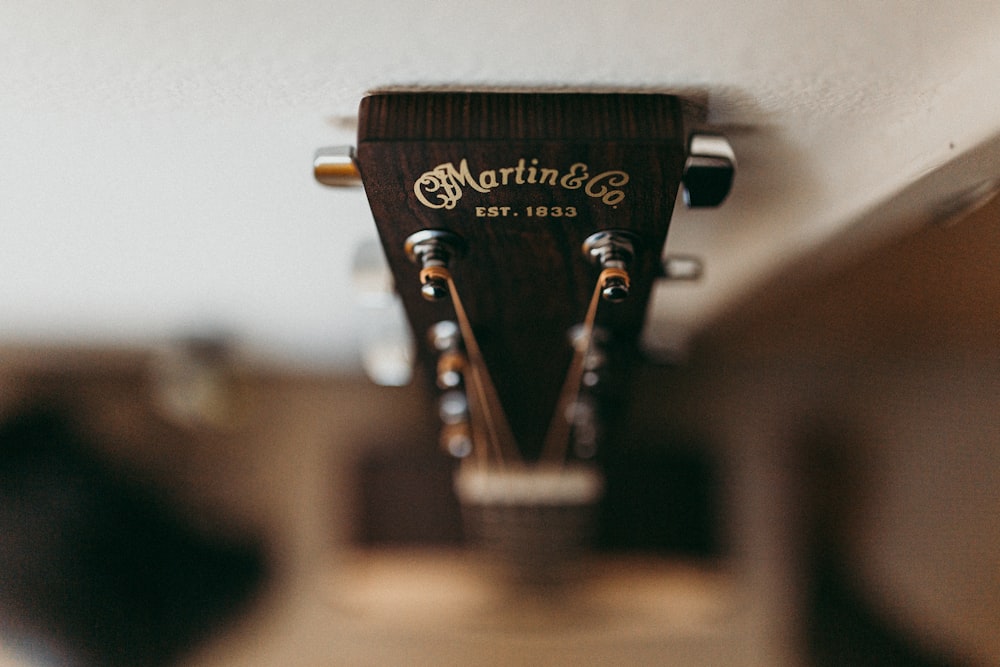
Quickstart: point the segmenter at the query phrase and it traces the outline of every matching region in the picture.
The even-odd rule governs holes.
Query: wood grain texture
[[[597,323],[613,333],[613,347],[620,351],[632,350],[641,328],[652,283],[657,273],[684,160],[684,139],[680,100],[671,96],[655,95],[450,93],[446,94],[389,94],[366,97],[361,105],[357,155],[359,168],[393,275],[418,341],[425,342],[427,329],[438,320],[455,318],[450,303],[426,303],[419,294],[418,268],[404,254],[404,240],[421,229],[445,229],[460,235],[469,246],[465,256],[451,263],[451,270],[521,451],[530,459],[538,453],[571,357],[567,331],[583,320],[600,270],[581,253],[582,242],[593,232],[610,229],[630,230],[639,240],[631,268],[632,294],[624,304],[601,304]],[[457,172],[464,159],[468,174],[453,208],[430,208],[416,195],[415,182],[438,166],[451,164]],[[600,177],[592,186],[562,187],[562,179],[585,175],[592,178],[607,172],[626,172],[629,182],[616,186],[615,176]],[[621,198],[592,196],[603,188],[622,191]],[[507,208],[506,216],[485,217],[489,207]],[[542,168],[555,170],[542,183]],[[538,216],[538,206],[547,207],[550,215]],[[426,197],[436,206],[438,191]],[[559,218],[551,215],[556,206],[564,212]]]

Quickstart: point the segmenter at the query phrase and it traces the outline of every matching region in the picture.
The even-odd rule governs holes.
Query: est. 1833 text
[[[521,208],[506,206],[483,206],[475,208],[476,217],[485,218],[510,217],[517,217],[521,215],[528,217],[576,217],[578,213],[576,207],[570,206],[528,206]]]

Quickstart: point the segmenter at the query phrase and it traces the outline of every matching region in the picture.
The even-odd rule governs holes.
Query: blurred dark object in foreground
[[[237,543],[200,532],[159,501],[153,493],[121,475],[98,458],[92,445],[60,410],[34,408],[9,418],[0,429],[0,633],[12,644],[61,665],[166,665],[173,661],[249,601],[264,580],[265,564],[262,546],[257,543]]]
[[[917,644],[914,639],[874,611],[869,601],[857,591],[856,585],[839,564],[821,558],[814,566],[815,571],[811,582],[809,616],[806,628],[806,639],[812,666],[822,667],[962,667],[958,663]]]

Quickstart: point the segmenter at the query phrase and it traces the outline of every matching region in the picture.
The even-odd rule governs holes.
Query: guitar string
[[[478,451],[477,460],[482,465],[488,462],[490,451],[496,458],[496,462],[502,466],[505,462],[505,452],[509,450],[493,412],[501,406],[492,387],[482,354],[456,286],[449,273],[447,279],[461,333],[466,343],[472,382],[469,388],[473,390],[474,395],[470,397],[470,415],[473,420],[473,445],[482,439],[475,437],[476,432],[486,435],[486,445],[475,447]]]
[[[494,386],[491,381],[480,349],[455,283],[448,271],[446,277],[461,333],[466,347],[477,401],[470,401],[470,411],[473,403],[477,403],[482,409],[482,417],[486,427],[488,446],[495,454],[498,464],[503,465],[507,460],[520,461],[519,453],[514,443],[514,439]],[[475,445],[476,439],[474,434],[473,439]]]
[[[596,315],[601,296],[601,287],[609,273],[615,273],[615,269],[605,269],[598,277],[583,325],[581,337],[575,344],[575,350],[556,404],[556,408],[546,432],[540,462],[557,463],[565,463],[571,432],[571,420],[569,411],[578,401],[585,363],[590,352]]]
[[[474,454],[475,460],[481,468],[487,466],[490,449],[488,441],[485,445],[481,442],[482,434],[488,433],[488,425],[481,411],[482,398],[476,388],[476,381],[467,382],[466,389],[470,421],[470,439],[472,443],[472,454]],[[472,378],[474,371],[467,354],[462,367],[462,374]]]

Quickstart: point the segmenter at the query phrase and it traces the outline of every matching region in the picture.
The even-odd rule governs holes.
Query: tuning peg
[[[469,407],[468,400],[464,392],[460,390],[450,390],[445,392],[440,396],[439,403],[439,417],[444,424],[454,424],[467,422],[469,417]]]
[[[467,423],[460,423],[458,424],[445,425],[441,432],[440,439],[441,445],[447,453],[456,458],[464,458],[473,452],[473,443],[471,434]]]
[[[313,167],[315,180],[323,185],[334,187],[350,187],[357,186],[362,184],[360,173],[355,162],[354,146],[336,146],[321,148],[315,153]]]
[[[421,269],[421,293],[428,301],[438,301],[447,297],[449,292],[446,280],[435,272],[436,269],[447,269],[451,259],[461,257],[465,249],[464,241],[456,234],[443,230],[422,230],[411,235],[406,239],[404,249],[411,261],[419,265]]]
[[[428,339],[432,346],[439,354],[437,362],[437,384],[440,389],[446,390],[455,389],[462,385],[465,363],[465,358],[461,351],[461,336],[459,328],[456,322],[449,320],[444,320],[432,325],[428,333]]]
[[[684,203],[690,208],[717,207],[728,197],[733,182],[736,166],[735,155],[728,141],[723,136],[702,134],[695,134],[690,137],[688,155],[684,168],[682,179]]]
[[[700,279],[704,272],[704,267],[703,262],[700,258],[689,255],[667,255],[661,260],[662,272],[662,279],[672,281],[696,281]]]
[[[606,277],[601,288],[602,297],[607,301],[617,303],[625,300],[629,296],[630,283],[627,271],[629,263],[634,256],[634,237],[630,233],[616,230],[596,232],[585,239],[583,246],[584,255],[593,263],[598,265],[602,270],[612,269],[616,273]]]
[[[454,320],[442,320],[431,326],[428,332],[428,339],[436,351],[440,353],[450,352],[459,349],[461,342],[461,335],[459,326]]]

